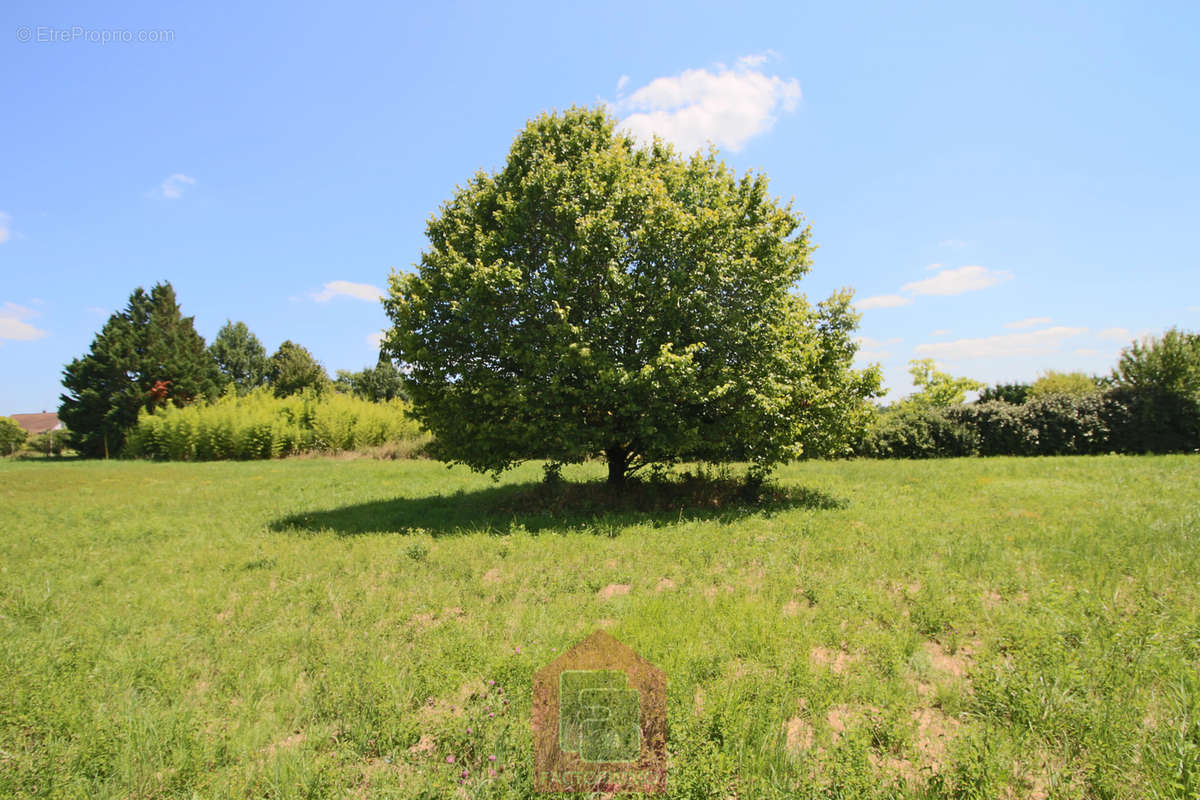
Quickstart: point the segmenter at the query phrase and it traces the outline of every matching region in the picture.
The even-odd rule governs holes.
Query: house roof
[[[34,435],[61,428],[62,424],[56,413],[44,413],[12,414],[11,418],[29,434]]]

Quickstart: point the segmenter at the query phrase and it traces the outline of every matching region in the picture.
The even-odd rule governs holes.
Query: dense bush
[[[317,394],[312,391],[277,399],[269,388],[261,388],[240,397],[231,391],[213,404],[161,408],[153,414],[143,412],[129,436],[125,455],[175,460],[262,459],[315,451],[334,452],[362,449],[422,438],[417,424],[406,416],[403,402],[374,403],[355,397],[333,393]]]
[[[69,447],[69,432],[64,427],[31,436],[24,442],[24,452],[61,456]]]
[[[1190,452],[1200,448],[1200,401],[1171,392],[1117,387],[1086,395],[1051,394],[1032,398],[1020,405],[999,400],[938,408],[905,402],[880,411],[871,431],[858,448],[857,454],[877,458],[924,458],[978,455],[1058,455],[1103,453]]]
[[[0,455],[10,455],[16,452],[26,439],[26,432],[15,420],[9,417],[0,417]]]
[[[913,459],[975,455],[978,451],[978,435],[969,425],[953,419],[946,413],[947,408],[920,403],[906,402],[880,412],[857,454],[878,458],[904,458]]]
[[[1012,404],[1020,404],[1025,402],[1028,398],[1031,385],[1024,383],[1008,383],[987,386],[980,390],[976,403],[985,403],[999,400]]]

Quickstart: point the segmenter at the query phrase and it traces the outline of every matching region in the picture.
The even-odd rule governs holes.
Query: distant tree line
[[[868,434],[857,449],[857,455],[880,458],[925,458],[982,455],[1037,455],[1192,452],[1200,448],[1200,335],[1172,328],[1159,337],[1133,343],[1123,351],[1110,376],[1090,376],[1081,372],[1047,372],[1032,383],[1008,383],[989,386],[936,371],[929,360],[913,363],[914,382],[921,391],[879,412]],[[963,402],[969,390],[980,390],[977,401]]]
[[[155,285],[149,292],[138,286],[124,309],[111,315],[93,341],[89,352],[65,366],[63,377],[64,394],[60,397],[59,419],[68,427],[71,446],[86,457],[106,457],[120,453],[141,412],[217,399],[230,387],[240,396],[266,386],[279,398],[306,392],[317,394],[338,391],[375,401],[388,400],[402,396],[399,371],[382,354],[378,363],[359,372],[339,371],[337,381],[331,380],[323,365],[304,347],[288,339],[269,357],[262,343],[243,322],[227,321],[209,346],[195,329],[193,317],[183,317],[172,285],[166,282]]]

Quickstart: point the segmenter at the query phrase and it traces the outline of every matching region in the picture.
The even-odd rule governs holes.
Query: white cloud
[[[1048,324],[1053,321],[1051,317],[1031,317],[1005,324],[1005,327],[1011,329],[1025,329]]]
[[[769,53],[741,57],[732,69],[718,64],[712,73],[707,69],[689,69],[676,76],[656,78],[616,104],[617,113],[629,113],[618,126],[646,143],[656,134],[673,143],[686,153],[694,152],[710,142],[736,152],[751,138],[769,131],[775,123],[777,112],[793,112],[801,98],[801,89],[798,81],[764,73],[757,69],[767,60]]]
[[[764,53],[746,55],[738,58],[737,65],[742,68],[751,69],[762,65],[770,58],[777,55],[774,51],[769,50]]]
[[[1046,354],[1059,350],[1065,340],[1087,333],[1087,329],[1058,326],[1038,331],[1000,335],[982,338],[961,339],[949,342],[919,344],[915,349],[917,354],[952,360]]]
[[[312,298],[318,302],[326,302],[338,296],[346,296],[367,301],[375,301],[381,299],[384,295],[382,290],[372,285],[339,280],[335,280],[324,284],[323,290],[312,294]]]
[[[616,84],[616,91],[619,93],[627,86],[630,80],[630,76],[625,74],[621,75]]]
[[[912,303],[911,299],[898,295],[883,295],[868,297],[854,303],[855,307],[859,309],[890,308],[904,306]]]
[[[11,217],[6,213],[0,211],[0,244],[1,244],[9,240],[11,234],[10,225]]]
[[[164,180],[161,185],[161,193],[164,198],[173,199],[177,199],[181,197],[185,188],[196,183],[195,179],[182,173],[174,173]]]
[[[1080,356],[1089,357],[1101,355],[1101,351],[1093,348],[1076,348],[1073,353]]]
[[[949,335],[952,331],[949,329],[938,329],[933,331],[931,335],[936,336],[944,336]]]
[[[1098,339],[1126,343],[1132,340],[1132,335],[1129,329],[1121,327],[1110,327],[1099,331],[1096,335]]]
[[[901,338],[895,337],[882,341],[869,337],[864,336],[854,338],[860,349],[856,353],[856,358],[866,361],[884,360],[891,357],[893,353],[883,348],[902,342]]]
[[[377,350],[380,348],[382,340],[384,336],[384,332],[380,331],[374,333],[368,334],[366,338],[369,345],[373,348]]]
[[[38,312],[7,301],[0,310],[0,339],[23,341],[30,341],[42,338],[48,334],[44,331],[40,330],[25,320],[37,316]]]
[[[931,271],[942,268],[942,263],[934,263],[929,265],[924,269],[927,271]]]
[[[1012,278],[1012,273],[1005,271],[995,271],[976,265],[943,270],[931,278],[906,284],[902,287],[902,291],[919,295],[955,295],[991,287]]]

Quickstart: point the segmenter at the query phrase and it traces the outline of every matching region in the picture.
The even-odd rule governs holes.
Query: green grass
[[[247,463],[26,462],[0,463],[0,797],[526,797],[532,793],[532,672],[601,626],[666,671],[671,797],[1197,797],[1200,791],[1200,471],[1196,456],[810,463],[785,468],[778,477],[800,500],[759,512],[500,513],[541,470],[529,464],[499,483],[430,462],[314,459]],[[567,478],[600,477],[599,467],[566,469]]]

